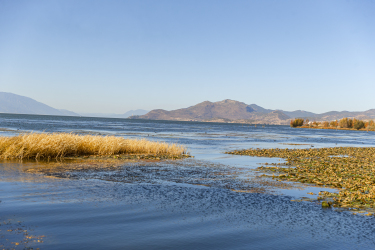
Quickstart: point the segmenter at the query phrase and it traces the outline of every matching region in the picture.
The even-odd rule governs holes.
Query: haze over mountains
[[[346,117],[361,119],[375,119],[375,109],[371,109],[363,112],[333,111],[320,114],[316,114],[311,112],[299,110],[293,111],[289,111],[266,109],[255,104],[248,105],[242,102],[227,99],[222,101],[216,102],[206,101],[187,108],[180,109],[169,111],[161,109],[156,109],[149,112],[141,109],[129,111],[123,114],[105,113],[86,113],[80,114],[66,110],[56,109],[44,104],[30,98],[10,93],[0,92],[0,113],[31,114],[49,115],[70,116],[105,117],[114,118],[126,118],[137,119],[160,120],[191,121],[214,122],[230,122],[260,124],[272,124],[279,125],[288,124],[292,118],[307,118],[310,120],[323,121],[329,121],[339,119]]]
[[[88,113],[80,114],[70,111],[62,109],[56,109],[35,100],[31,98],[10,93],[4,92],[0,92],[0,113],[28,114],[48,115],[69,116],[77,116],[98,117],[121,118],[126,118],[133,115],[142,115],[147,113],[149,111],[138,109],[140,110],[131,110],[123,114],[116,114],[112,113],[108,114],[104,113]]]
[[[80,115],[90,117],[100,117],[117,118],[127,118],[131,116],[142,115],[143,115],[149,112],[149,111],[141,109],[136,109],[138,110],[131,110],[127,112],[122,114],[110,113],[80,113]]]
[[[4,113],[27,114],[36,114],[49,115],[72,116],[80,116],[73,112],[66,110],[62,110],[56,109],[28,97],[18,95],[11,93],[4,92],[0,92],[0,113]]]

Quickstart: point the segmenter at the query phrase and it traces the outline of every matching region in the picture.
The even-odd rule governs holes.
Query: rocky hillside
[[[311,112],[301,110],[289,111],[266,109],[254,104],[248,105],[242,102],[227,99],[223,101],[215,102],[206,101],[190,107],[186,108],[169,111],[159,109],[153,110],[144,115],[129,117],[133,119],[168,120],[183,121],[221,122],[251,123],[254,124],[266,124],[283,125],[289,124],[290,120],[296,118],[301,118],[319,121],[330,121],[347,117],[365,120],[370,119],[375,119],[375,109],[371,109],[363,112],[333,111],[320,114],[316,114]]]
[[[134,116],[130,118],[135,119],[166,120],[185,121],[221,122],[235,122],[242,123],[265,124],[288,124],[290,117],[286,115],[281,111],[269,110],[265,109],[254,104],[250,105],[245,104],[245,103],[227,99],[227,100],[216,102],[212,102],[206,101],[190,107],[171,111],[168,111],[160,109],[153,110],[146,114],[141,116]]]

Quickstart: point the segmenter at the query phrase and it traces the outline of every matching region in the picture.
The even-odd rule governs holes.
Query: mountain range
[[[70,116],[105,117],[116,118],[124,118],[137,119],[160,120],[189,121],[214,122],[229,122],[259,124],[272,124],[279,125],[288,124],[292,118],[302,118],[319,121],[329,121],[339,119],[346,117],[355,118],[364,120],[369,119],[375,119],[375,109],[371,109],[363,112],[333,111],[320,114],[301,110],[289,111],[266,109],[255,104],[246,104],[242,102],[227,99],[222,101],[215,102],[205,101],[190,107],[169,111],[161,109],[157,109],[149,111],[139,109],[129,111],[123,114],[107,113],[85,113],[79,114],[68,110],[56,109],[28,97],[17,95],[12,93],[0,92],[0,113],[31,114],[49,115]]]
[[[130,116],[131,119],[167,120],[184,121],[218,122],[231,122],[240,123],[263,124],[285,125],[289,123],[291,119],[298,118],[302,118],[319,121],[329,121],[339,119],[346,117],[362,119],[375,119],[375,109],[362,112],[337,111],[333,111],[320,114],[316,114],[311,112],[299,110],[295,111],[289,111],[265,109],[255,104],[248,105],[242,102],[227,99],[219,102],[212,102],[206,101],[190,107],[186,108],[169,111],[158,109],[153,110],[144,115],[138,116]]]
[[[28,97],[18,95],[11,93],[4,92],[0,92],[0,113],[4,113],[27,114],[35,114],[48,115],[71,116],[79,116],[79,114],[66,110],[62,110],[56,109]]]
[[[68,110],[60,109],[56,109],[35,100],[31,98],[10,93],[4,92],[0,92],[0,113],[28,114],[46,115],[69,116],[77,116],[98,117],[121,118],[126,118],[133,115],[142,115],[147,113],[149,111],[139,109],[137,110],[131,110],[127,112],[122,114],[108,113],[76,113]]]

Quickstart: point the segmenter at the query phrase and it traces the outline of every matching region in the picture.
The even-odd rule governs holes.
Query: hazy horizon
[[[271,109],[279,109],[287,111],[302,110],[318,113],[333,111],[363,111],[375,108],[373,97],[375,83],[375,2],[367,1],[193,1],[182,2],[166,0],[156,1],[64,1],[60,0],[42,1],[0,1],[0,55],[0,91],[9,92],[31,98],[57,109],[64,109],[79,113],[113,113],[120,114],[131,110],[174,109],[185,108],[207,100],[213,102],[230,99]]]
[[[139,109],[127,110],[120,113],[102,112],[77,112],[74,110],[61,109],[57,109],[57,110],[66,111],[70,111],[75,113],[79,115],[88,116],[101,117],[101,115],[105,115],[108,117],[118,117],[124,115],[141,115],[145,114],[150,111],[153,110],[160,109],[156,107],[154,108],[149,110]],[[308,110],[294,109],[292,110],[282,110],[282,111],[286,112],[301,111],[312,112]],[[329,112],[333,111],[344,112],[349,110],[328,110],[321,113],[314,113],[316,114],[320,114]],[[260,107],[271,110],[281,110],[281,109],[276,108],[264,107],[260,106]],[[14,94],[16,93],[5,92],[1,92],[0,90],[0,95],[3,93]],[[189,108],[189,107],[197,105],[198,103],[192,105],[184,107],[182,108]],[[244,104],[251,105],[258,105],[254,103],[246,103]],[[360,111],[358,112],[366,111],[368,110],[357,110],[353,112]],[[42,103],[50,107],[55,108],[47,104],[43,103]],[[30,97],[24,96],[20,96],[23,97],[29,98]],[[32,99],[35,101],[39,102],[38,100]],[[224,101],[225,100],[221,100],[220,102]],[[227,100],[231,100],[229,99],[224,99]],[[171,110],[166,110],[169,111],[173,111]],[[350,111],[348,112],[352,112],[354,111]],[[0,113],[2,113],[1,110]],[[205,100],[208,101],[210,100]],[[236,101],[238,100],[233,100]]]

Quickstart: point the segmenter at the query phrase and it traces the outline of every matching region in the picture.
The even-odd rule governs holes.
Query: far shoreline
[[[304,126],[301,126],[297,127],[294,128],[314,129],[319,129],[336,130],[342,130],[357,131],[370,132],[368,131],[372,132],[375,132],[375,130],[367,129],[361,129],[347,128],[343,128],[327,127],[320,127]]]
[[[349,118],[345,117],[347,118],[342,118],[341,120],[329,121],[316,121],[312,122],[307,119],[305,120],[301,118],[292,119],[290,122],[290,127],[295,128],[321,129],[347,130],[366,131],[375,131],[375,121],[371,120],[361,120],[354,118]]]

